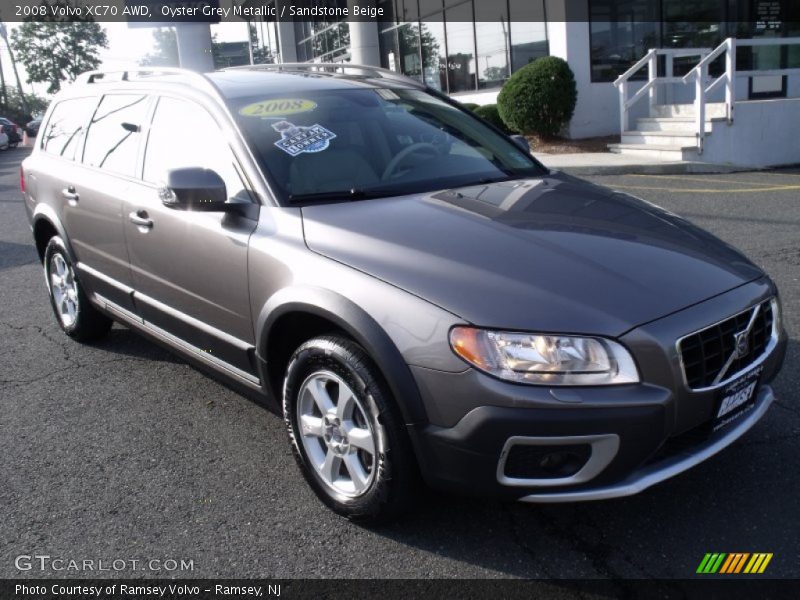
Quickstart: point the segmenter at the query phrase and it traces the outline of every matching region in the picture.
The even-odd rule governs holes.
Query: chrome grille
[[[750,309],[681,339],[678,345],[687,384],[693,389],[701,389],[711,387],[746,368],[753,363],[767,350],[772,334],[773,314],[771,301],[768,300]]]

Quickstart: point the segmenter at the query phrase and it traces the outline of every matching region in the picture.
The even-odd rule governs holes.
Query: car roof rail
[[[366,77],[379,78],[401,82],[419,88],[425,88],[424,84],[417,80],[387,69],[379,67],[349,63],[276,63],[274,64],[261,64],[245,65],[226,68],[222,71],[247,70],[272,71],[307,72],[334,76],[338,74],[346,75],[348,71],[356,71]]]
[[[207,77],[203,74],[192,70],[172,67],[157,67],[135,67],[103,71],[98,70],[82,73],[74,82],[78,84],[92,84],[108,82],[133,81],[137,79],[143,79],[150,76],[174,76],[183,77],[187,83],[199,84],[212,91],[214,95],[221,98],[220,92],[216,85]],[[119,76],[112,79],[106,79],[112,75]]]

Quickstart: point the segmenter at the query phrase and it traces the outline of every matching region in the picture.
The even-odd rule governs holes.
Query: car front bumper
[[[775,398],[769,383],[781,368],[788,340],[784,331],[760,360],[762,375],[752,406],[733,421],[713,432],[710,425],[718,406],[719,389],[694,391],[684,385],[682,370],[674,342],[682,334],[769,297],[775,290],[761,281],[627,333],[622,339],[638,359],[643,382],[621,386],[548,388],[503,382],[471,369],[456,374],[415,367],[411,368],[429,412],[430,423],[410,427],[424,477],[433,487],[465,493],[538,503],[599,500],[631,495],[685,471],[716,454],[745,434],[762,418]],[[577,471],[564,477],[521,477],[503,472],[508,453],[515,444],[552,447],[582,444],[592,447],[587,462]]]
[[[554,493],[541,492],[523,496],[520,501],[534,503],[558,503],[612,499],[637,494],[650,487],[686,471],[715,455],[737,440],[753,427],[766,413],[775,398],[772,388],[768,386],[761,386],[754,407],[729,427],[721,430],[690,450],[679,452],[645,464],[623,480],[616,483],[572,491],[568,490]]]

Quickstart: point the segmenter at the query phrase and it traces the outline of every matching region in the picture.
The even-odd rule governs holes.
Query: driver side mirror
[[[516,145],[527,153],[530,153],[531,151],[530,145],[527,139],[522,135],[516,134],[510,136],[511,139]]]
[[[228,197],[225,183],[219,175],[213,170],[197,167],[171,169],[167,174],[166,189],[162,190],[162,203],[169,208],[184,210],[212,212],[226,212],[231,205],[227,203]]]

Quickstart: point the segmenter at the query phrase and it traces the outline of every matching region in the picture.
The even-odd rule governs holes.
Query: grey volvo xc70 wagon
[[[769,383],[782,365],[786,345],[777,290],[767,275],[735,249],[681,218],[644,201],[546,169],[523,146],[435,91],[386,70],[348,65],[272,65],[198,75],[176,70],[87,74],[52,102],[32,154],[22,165],[21,185],[56,318],[66,334],[80,341],[97,339],[117,321],[153,338],[282,412],[301,472],[324,503],[350,518],[377,519],[395,515],[413,501],[417,484],[529,502],[569,502],[631,495],[704,461],[740,437],[764,415],[774,398]]]

